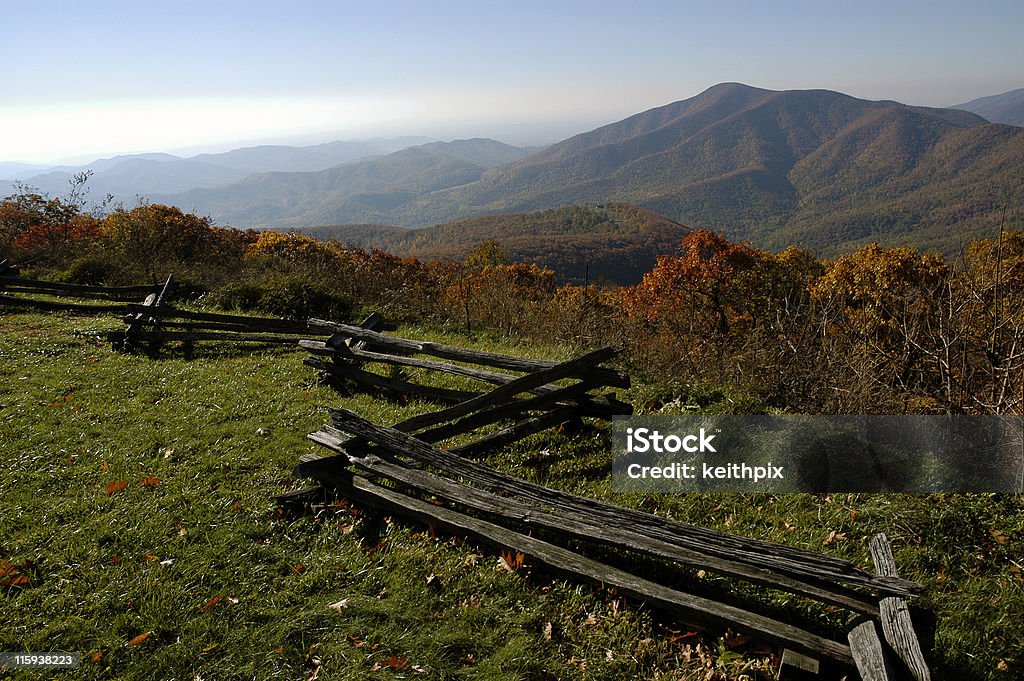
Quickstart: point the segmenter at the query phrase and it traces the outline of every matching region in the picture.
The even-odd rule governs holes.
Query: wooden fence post
[[[122,349],[127,350],[131,349],[135,344],[135,340],[142,326],[153,319],[143,312],[139,312],[132,318],[124,332],[121,344]],[[142,305],[146,307],[158,308],[162,303],[169,301],[171,289],[173,285],[173,274],[169,274],[167,279],[161,290],[158,294],[151,294],[147,296]]]
[[[886,641],[899,659],[911,679],[915,681],[931,681],[931,676],[911,620],[909,609],[905,600],[897,597],[884,597],[880,603],[880,615],[882,631]],[[885,533],[879,533],[870,542],[869,548],[878,576],[898,577],[896,563]]]

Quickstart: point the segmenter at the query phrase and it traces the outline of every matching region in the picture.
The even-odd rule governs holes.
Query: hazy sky
[[[224,149],[254,140],[315,141],[411,133],[447,137],[486,135],[518,143],[577,132],[699,93],[716,82],[735,81],[772,89],[829,88],[860,97],[942,106],[1024,86],[1024,1],[901,2],[770,1],[748,2],[499,0],[332,2],[102,1],[0,0],[0,160],[43,162],[127,152]]]

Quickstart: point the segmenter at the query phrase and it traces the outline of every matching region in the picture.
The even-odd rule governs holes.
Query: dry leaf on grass
[[[154,632],[148,631],[140,634],[135,637],[129,641],[126,645],[126,647],[133,647],[144,643],[152,637],[153,633]]]
[[[127,489],[128,484],[127,480],[112,481],[105,487],[105,494],[109,496],[120,493]]]
[[[846,541],[847,537],[845,533],[838,533],[834,530],[829,533],[823,544],[827,545],[835,542],[839,542]]]
[[[327,607],[332,610],[336,612],[341,612],[349,607],[350,607],[350,600],[346,598],[340,600],[337,602],[329,604]]]

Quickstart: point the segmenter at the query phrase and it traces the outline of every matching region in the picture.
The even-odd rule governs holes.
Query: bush
[[[78,257],[70,264],[68,268],[58,275],[57,279],[69,283],[95,285],[118,285],[124,282],[124,273],[117,263],[103,256],[90,254]]]
[[[212,302],[225,309],[264,313],[287,318],[304,319],[311,317],[323,317],[331,319],[348,319],[351,313],[351,305],[328,291],[317,283],[291,276],[268,276],[262,280],[232,283],[220,288],[211,295]]]

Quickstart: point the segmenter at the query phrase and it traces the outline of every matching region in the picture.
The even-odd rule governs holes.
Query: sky
[[[0,0],[4,28],[0,44],[0,160],[45,164],[86,160],[122,153],[219,151],[258,142],[301,143],[413,134],[443,138],[486,136],[517,144],[545,143],[694,95],[719,82],[735,81],[770,89],[826,88],[869,99],[892,99],[910,104],[946,106],[1024,86],[1024,3],[1018,1],[848,2],[828,1],[542,0],[216,1]]]

